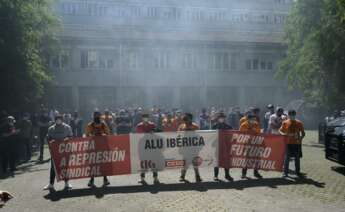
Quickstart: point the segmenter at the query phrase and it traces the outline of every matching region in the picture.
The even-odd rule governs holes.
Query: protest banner
[[[130,165],[130,152],[129,135],[119,135],[117,136],[89,137],[85,138],[74,138],[67,141],[55,141],[49,144],[50,151],[53,160],[57,178],[58,181],[66,179],[74,179],[90,177],[117,175],[126,174],[130,174],[131,170]]]
[[[284,155],[285,155],[287,138],[286,136],[267,134],[255,134],[245,133],[237,131],[220,131],[219,136],[219,166],[226,168],[244,168],[264,170],[282,171],[283,167]]]
[[[137,173],[149,171],[160,171],[168,169],[176,169],[192,167],[214,167],[218,166],[226,168],[255,168],[265,170],[269,170],[282,171],[283,163],[286,147],[286,136],[262,134],[256,134],[244,133],[237,131],[222,131],[210,130],[208,131],[190,131],[155,133],[141,133],[126,135],[118,135],[98,137],[74,138],[67,141],[55,141],[49,144],[49,146],[57,175],[57,180],[86,178],[89,177],[106,176]]]
[[[151,170],[156,171],[167,169],[195,167],[203,167],[208,166],[213,167],[218,164],[218,131],[212,130],[214,131],[192,131],[170,132],[146,134],[130,134],[131,146],[131,163],[132,173]]]

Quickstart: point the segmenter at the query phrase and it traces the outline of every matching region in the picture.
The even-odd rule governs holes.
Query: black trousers
[[[50,178],[49,183],[53,185],[55,181],[56,175],[53,161],[51,158],[51,163],[50,174]],[[68,180],[66,179],[63,181],[68,182]]]
[[[219,167],[214,167],[214,177],[218,177],[219,173]],[[225,168],[224,167],[225,177],[230,176],[229,172],[229,168]]]
[[[1,157],[2,169],[3,173],[6,173],[9,167],[11,172],[14,172],[15,170],[15,165],[17,157],[16,142],[16,140],[12,138],[6,138],[3,140],[1,140],[0,151]]]
[[[91,177],[90,180],[90,182],[94,183],[94,177]],[[106,181],[107,179],[108,181],[107,176],[103,176],[103,180]]]
[[[153,177],[158,177],[158,172],[154,172],[153,170],[152,174],[153,172]],[[142,172],[140,175],[141,177],[145,177],[145,172]]]
[[[43,160],[44,150],[44,146],[46,142],[47,130],[42,130],[41,128],[39,132],[40,136],[40,145],[39,143],[40,148],[40,152],[39,159]]]

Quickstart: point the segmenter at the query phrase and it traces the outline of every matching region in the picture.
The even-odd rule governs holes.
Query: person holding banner
[[[261,129],[260,129],[258,121],[257,123],[257,118],[256,116],[252,114],[248,114],[247,116],[247,120],[243,123],[241,125],[239,130],[242,132],[245,132],[257,134],[261,133]],[[254,169],[254,176],[257,178],[262,178],[262,177],[259,172],[258,169]],[[242,170],[242,174],[241,178],[243,179],[246,178],[247,170],[247,168],[243,168]]]
[[[245,111],[244,115],[239,121],[239,126],[240,126],[247,121],[248,121],[248,115],[252,114],[252,108],[250,108],[250,109]]]
[[[93,114],[93,121],[88,124],[86,128],[86,135],[87,137],[94,136],[105,136],[110,135],[110,131],[107,125],[104,121],[101,120],[101,114],[99,111],[95,111]],[[107,186],[111,184],[110,183],[107,177],[108,176],[103,176],[103,186]],[[91,177],[88,183],[88,187],[95,187],[94,181],[94,177]]]
[[[173,132],[177,131],[176,121],[175,123],[171,113],[168,113],[166,117],[163,119],[162,126],[162,131],[165,132]]]
[[[63,117],[60,113],[55,116],[55,124],[48,128],[48,132],[47,137],[49,142],[57,142],[67,140],[71,137],[73,137],[73,135],[71,127],[63,122]],[[54,183],[56,175],[54,166],[54,162],[52,158],[51,160],[50,175],[50,180],[48,185],[44,187],[44,190],[53,190],[54,188]],[[65,179],[65,185],[64,189],[67,190],[72,189],[72,185],[68,183],[68,179]]]
[[[232,127],[225,122],[226,116],[223,112],[221,112],[218,114],[217,123],[212,126],[212,129],[225,130],[229,130],[233,129]],[[233,179],[230,175],[229,172],[229,168],[224,168],[225,174],[225,179],[226,179],[231,182],[233,181]],[[219,181],[218,175],[219,173],[219,167],[214,167],[214,179],[215,181]]]
[[[153,122],[149,121],[149,113],[145,112],[146,113],[142,113],[142,122],[139,123],[136,127],[136,133],[152,133],[155,131],[156,127],[156,126]],[[159,184],[158,176],[158,172],[157,171],[153,171],[154,184]],[[145,172],[141,172],[140,176],[140,180],[139,183],[146,184],[145,177]]]
[[[288,137],[288,141],[287,150],[285,155],[284,166],[284,170],[283,177],[288,177],[289,166],[290,158],[294,156],[295,166],[295,172],[297,176],[301,177],[300,168],[301,147],[301,143],[304,137],[305,137],[305,133],[303,123],[295,118],[296,116],[296,112],[295,110],[292,110],[288,111],[288,119],[283,122],[281,127],[278,131],[283,135],[289,136]]]
[[[190,113],[186,113],[183,118],[183,123],[178,127],[178,131],[192,131],[199,130],[199,126],[191,120],[193,120],[193,115]],[[202,179],[201,179],[198,167],[194,167],[195,176],[196,182],[202,182]],[[187,171],[186,168],[183,168],[181,171],[180,182],[185,182],[185,176]]]

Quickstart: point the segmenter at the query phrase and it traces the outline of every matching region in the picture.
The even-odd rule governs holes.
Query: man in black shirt
[[[8,117],[3,117],[1,122],[0,133],[1,141],[0,139],[1,145],[0,151],[2,164],[3,173],[7,172],[8,165],[9,165],[10,171],[13,176],[15,169],[15,165],[17,153],[16,146],[17,148],[16,141],[16,137],[19,131],[15,129],[15,121],[14,117],[10,116],[6,116]]]
[[[226,116],[223,112],[220,112],[217,117],[217,121],[212,127],[212,129],[225,130],[230,130],[233,128],[225,122]],[[230,175],[229,170],[229,168],[224,168],[225,174],[225,179],[227,179],[229,181],[233,181],[233,179]],[[218,175],[219,173],[219,167],[214,167],[214,179],[215,181],[219,181]]]
[[[126,111],[122,109],[121,109],[119,113],[119,115],[116,119],[116,130],[117,134],[128,134],[130,133],[132,129],[132,125],[131,120],[128,113],[126,113]]]
[[[47,108],[46,110],[45,108],[39,118],[38,123],[39,128],[40,146],[40,154],[38,159],[39,161],[43,161],[44,145],[46,140],[47,132],[48,134],[48,129],[51,123],[50,117],[49,116]]]

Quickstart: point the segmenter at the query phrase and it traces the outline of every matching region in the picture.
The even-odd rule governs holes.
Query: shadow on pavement
[[[343,166],[334,166],[330,168],[332,169],[332,170],[336,172],[345,176],[345,167]]]
[[[87,188],[57,191],[51,192],[43,197],[52,201],[59,201],[60,199],[77,197],[90,196],[94,196],[97,198],[101,198],[105,195],[109,194],[126,193],[132,193],[149,192],[155,194],[160,192],[175,191],[189,191],[193,190],[195,191],[206,192],[207,190],[224,189],[233,189],[242,190],[246,188],[259,187],[264,187],[277,188],[278,186],[303,184],[312,185],[321,188],[325,187],[325,183],[317,182],[312,179],[308,178],[292,178],[288,179],[280,178],[267,178],[263,179],[258,179],[242,180],[231,182],[215,182],[193,183],[186,183],[164,184],[162,183],[158,185],[146,185],[124,186],[112,186],[104,188]]]
[[[27,173],[42,171],[49,169],[47,168],[38,168],[39,166],[50,161],[50,159],[46,159],[48,160],[40,161],[41,162],[33,160],[19,163],[17,165],[14,173],[7,172],[7,173],[0,172],[0,179],[5,179],[10,177],[14,177],[17,175],[19,175]]]

